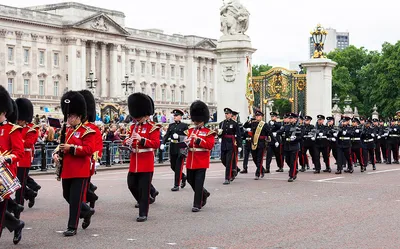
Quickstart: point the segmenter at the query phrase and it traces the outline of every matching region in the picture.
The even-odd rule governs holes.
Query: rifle
[[[297,129],[299,125],[300,122],[301,110],[298,115],[298,118],[295,126],[290,129],[290,130],[292,133],[291,137],[292,136],[295,136],[298,131]]]
[[[70,100],[69,99],[65,99],[64,102],[66,105],[66,113],[64,116],[64,121],[61,133],[60,142],[60,144],[64,144],[66,139],[66,129],[68,116]],[[56,171],[57,181],[60,181],[63,167],[63,162],[64,152],[65,151],[61,150],[59,152],[59,162],[60,163],[56,164]]]

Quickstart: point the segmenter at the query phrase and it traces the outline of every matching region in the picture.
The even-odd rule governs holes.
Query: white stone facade
[[[0,84],[6,87],[14,97],[29,97],[34,104],[37,113],[42,114],[46,108],[59,114],[59,100],[64,91],[86,89],[86,80],[91,70],[97,79],[96,96],[103,102],[117,102],[126,99],[126,92],[121,84],[127,75],[132,86],[128,88],[128,94],[135,92],[144,92],[153,97],[158,111],[179,108],[187,109],[192,101],[200,99],[209,104],[211,111],[215,110],[216,106],[217,63],[215,54],[216,40],[197,36],[167,35],[160,30],[139,30],[126,27],[124,21],[125,17],[124,13],[71,2],[25,8],[18,8],[0,5]]]

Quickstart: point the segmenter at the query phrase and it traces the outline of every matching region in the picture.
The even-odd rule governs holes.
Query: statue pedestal
[[[245,96],[246,94],[246,83],[248,71],[246,56],[251,60],[251,56],[257,50],[252,47],[250,38],[246,35],[224,35],[219,39],[215,52],[217,55],[218,68],[217,97],[217,121],[219,122],[225,119],[223,108],[230,108],[235,111],[239,112],[242,123],[246,120],[249,114],[248,107],[248,103]]]
[[[301,64],[307,71],[306,106],[306,115],[310,116],[316,120],[317,115],[321,114],[325,116],[329,116],[332,115],[332,69],[338,64],[330,59],[320,58],[322,59],[311,59]]]

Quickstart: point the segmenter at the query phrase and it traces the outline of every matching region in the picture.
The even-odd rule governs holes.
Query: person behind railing
[[[112,148],[112,152],[111,161],[113,164],[116,163],[115,160],[115,155],[117,151],[118,147],[118,145],[113,142],[120,141],[121,141],[120,134],[121,133],[117,130],[117,126],[116,124],[112,124],[110,127],[110,129],[107,134],[106,141],[113,143]]]

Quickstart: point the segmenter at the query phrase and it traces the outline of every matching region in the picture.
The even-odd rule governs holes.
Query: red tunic
[[[210,160],[210,153],[214,146],[215,142],[215,137],[216,133],[213,131],[205,127],[199,129],[191,128],[186,132],[188,137],[195,133],[198,137],[198,139],[192,139],[189,144],[189,150],[186,163],[186,169],[200,169],[209,168]]]
[[[68,127],[66,133],[66,140],[65,144],[76,145],[75,153],[73,154],[69,151],[64,151],[63,165],[63,169],[61,174],[61,178],[65,179],[72,178],[86,178],[90,177],[91,173],[91,160],[92,156],[95,151],[95,131],[84,125],[80,124],[76,127]]]
[[[11,171],[14,176],[16,176],[16,166],[18,162],[24,155],[24,148],[21,133],[22,127],[10,123],[6,122],[0,123],[0,154],[5,156],[7,158],[11,158],[12,162],[11,165],[6,163],[6,167]],[[4,198],[9,199],[9,195]]]
[[[22,135],[24,147],[24,156],[18,163],[18,167],[26,168],[30,168],[33,160],[34,154],[34,147],[39,135],[38,131],[38,127],[31,123],[26,125],[26,126],[22,128]]]
[[[134,140],[131,146],[132,150],[130,157],[130,165],[129,172],[137,173],[138,172],[154,172],[154,150],[160,148],[160,130],[161,126],[154,123],[150,121],[146,121],[145,123],[141,124],[133,124],[130,128],[129,137],[125,139],[124,144],[126,144],[126,140],[130,137],[134,130],[138,134],[143,138],[140,141]]]
[[[103,147],[103,141],[101,132],[99,128],[94,124],[86,121],[84,125],[90,128],[95,131],[95,151],[93,155],[92,162],[91,170],[91,174],[92,176],[95,172],[95,164],[97,161],[97,159],[102,157]]]

